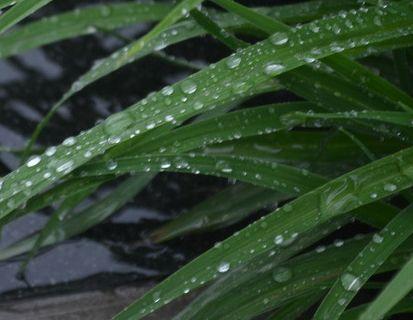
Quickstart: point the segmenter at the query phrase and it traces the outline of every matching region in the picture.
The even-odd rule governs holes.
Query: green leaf
[[[380,267],[396,249],[402,243],[413,233],[413,206],[410,206],[402,211],[394,218],[390,222],[382,231],[374,235],[372,240],[368,244],[346,268],[340,277],[332,287],[315,314],[314,319],[324,319],[327,317],[330,319],[338,319],[352,299],[368,280]]]
[[[0,16],[0,34],[3,33],[8,29],[17,23],[52,1],[53,0],[25,0],[18,2],[12,7]],[[8,1],[6,4],[10,4]]]
[[[308,295],[304,295],[302,298],[298,298],[279,310],[276,311],[275,314],[268,317],[267,320],[292,320],[296,319],[304,313],[308,309],[320,299],[322,295],[318,292],[316,293],[312,293]]]
[[[95,33],[100,27],[110,30],[138,23],[156,21],[161,19],[172,9],[172,5],[165,3],[145,3],[127,2],[125,3],[95,5],[82,8],[78,8],[72,11],[40,19],[40,20],[28,23],[9,32],[0,37],[0,57],[4,58],[14,55],[22,53],[31,49],[58,41],[78,36]]]
[[[137,193],[143,189],[152,178],[152,176],[147,174],[129,178],[121,183],[109,196],[97,201],[79,212],[72,214],[58,224],[49,225],[48,230],[35,234],[0,250],[0,260],[5,260],[22,254],[30,251],[37,244],[39,248],[55,244],[81,233],[93,226],[103,221],[132,199]],[[39,242],[39,235],[42,237],[41,242]]]
[[[170,222],[152,232],[150,238],[156,242],[160,242],[168,240],[190,233],[221,228],[239,221],[249,214],[270,204],[275,204],[279,201],[285,200],[289,198],[288,196],[276,193],[274,191],[247,185],[237,185],[229,187],[213,196],[200,203],[190,210],[180,215]]]
[[[413,272],[413,258],[411,258],[396,275],[379,295],[367,308],[361,315],[359,318],[361,320],[375,320],[381,319],[404,297],[413,289],[413,282],[411,276]]]
[[[233,35],[218,25],[206,15],[200,11],[195,9],[190,12],[191,16],[205,31],[213,36],[233,50],[244,47],[248,46],[248,43],[246,43],[233,36]]]
[[[120,175],[132,172],[178,172],[200,174],[231,178],[276,190],[281,192],[293,194],[298,192],[303,193],[312,190],[323,183],[325,179],[306,170],[299,169],[285,165],[263,160],[221,155],[213,156],[191,153],[192,154],[167,155],[169,154],[141,156],[134,156],[122,157],[107,161],[93,161],[83,166],[78,173],[81,177],[113,174]]]
[[[74,144],[70,138],[64,145],[57,147],[55,154],[51,157],[45,156],[33,159],[27,164],[4,178],[0,206],[0,214],[1,218],[55,181],[89,160],[84,154],[88,151],[87,155],[93,157],[103,153],[116,143],[128,140],[137,132],[142,133],[167,122],[165,116],[175,116],[176,121],[182,121],[218,105],[223,105],[237,97],[245,97],[249,94],[248,90],[234,94],[232,85],[234,77],[246,82],[248,87],[266,82],[271,78],[307,63],[296,57],[296,53],[308,53],[317,48],[316,58],[320,59],[336,52],[336,46],[330,46],[333,41],[343,49],[381,41],[411,32],[412,15],[399,15],[401,11],[409,12],[410,7],[402,2],[389,5],[383,10],[388,14],[384,15],[382,29],[372,28],[377,9],[371,9],[364,12],[357,12],[347,17],[335,16],[318,22],[320,31],[316,33],[307,26],[288,32],[290,44],[279,48],[274,52],[274,44],[267,40],[248,47],[238,53],[242,60],[255,66],[252,71],[248,63],[241,63],[239,67],[234,69],[228,68],[226,59],[195,74],[186,80],[172,86],[175,94],[171,96],[169,105],[158,103],[166,100],[165,95],[159,92],[120,113],[113,115],[101,124],[77,137]],[[342,26],[340,37],[327,31],[332,23]],[[33,184],[30,188],[24,185],[29,176]],[[353,28],[346,27],[345,22],[350,19],[353,23]],[[207,87],[210,92],[214,92],[214,96],[204,94]],[[73,159],[67,160],[66,152],[71,152]],[[182,108],[182,97],[189,108]],[[283,67],[274,71],[274,66],[279,64]],[[52,171],[50,178],[42,177]],[[290,45],[302,41],[300,45]],[[47,162],[41,160],[48,158]],[[10,188],[11,183],[14,187]]]
[[[404,112],[380,111],[369,111],[365,110],[363,111],[344,112],[330,113],[309,113],[297,112],[281,116],[281,122],[285,121],[286,126],[293,126],[302,124],[306,124],[307,119],[326,120],[343,120],[364,119],[387,123],[394,124],[402,126],[413,127],[413,114],[408,113]]]
[[[413,112],[413,98],[384,79],[375,75],[369,70],[363,66],[340,54],[327,57],[321,61],[330,67],[335,71],[338,72],[349,80],[363,83],[363,88],[372,93],[378,94],[379,96],[383,96],[390,101],[396,106],[399,106],[409,111]],[[284,31],[288,31],[289,27],[281,22],[272,18],[254,11],[231,0],[213,0],[218,4],[226,9],[239,15],[259,28],[269,34],[275,34],[271,37],[277,41],[286,41]],[[316,60],[311,56],[305,56],[301,57],[311,63]],[[375,24],[379,25],[382,21],[376,17]],[[305,67],[293,72],[294,74],[306,69]],[[313,78],[316,75],[312,72],[309,76]],[[294,87],[291,88],[294,92]]]
[[[198,295],[196,299],[179,314],[175,317],[179,319],[191,319],[207,317],[212,315],[216,318],[220,318],[227,313],[229,309],[233,310],[239,307],[238,302],[242,305],[246,301],[251,300],[253,296],[258,296],[263,292],[270,290],[278,292],[282,289],[283,285],[288,285],[287,281],[278,283],[272,280],[272,272],[282,264],[295,265],[289,262],[290,257],[291,258],[318,241],[325,236],[335,231],[349,222],[348,216],[343,218],[336,219],[315,227],[312,232],[308,232],[286,239],[284,243],[278,243],[270,252],[256,256],[245,264],[235,268],[231,268],[226,272],[221,274],[218,280]],[[281,306],[289,302],[288,299],[272,299],[273,302],[267,301],[261,304],[260,310],[268,309],[267,305],[272,303],[272,309],[276,306]],[[304,288],[314,292],[310,285]],[[224,245],[222,242],[215,245],[220,246]],[[245,317],[252,316],[251,314],[245,314]],[[291,278],[286,280],[296,281]]]
[[[230,320],[243,320],[250,319],[281,306],[297,298],[310,293],[316,295],[326,289],[342,271],[354,255],[354,251],[362,248],[366,243],[366,239],[358,240],[345,241],[339,246],[334,245],[303,254],[280,264],[261,265],[256,262],[255,269],[248,270],[253,276],[246,281],[239,282],[234,278],[235,283],[233,289],[223,294],[214,287],[206,289],[209,295],[202,294],[203,300],[196,300],[176,318],[184,320],[191,319],[204,319],[208,317],[215,319]],[[381,273],[396,269],[405,262],[407,256],[411,250],[408,246],[391,256],[394,261],[387,261],[377,273]],[[211,289],[215,289],[216,295]]]
[[[145,46],[136,51],[134,48],[139,45],[140,39],[122,48],[103,60],[98,61],[91,70],[81,76],[63,96],[51,109],[42,121],[38,125],[28,145],[27,154],[33,146],[38,136],[54,114],[60,107],[67,100],[76,93],[97,80],[118,69],[123,66],[169,45],[197,36],[204,34],[203,29],[197,29],[192,21],[174,26],[173,26],[146,43]],[[293,17],[304,20],[313,14],[311,10],[319,11],[321,13],[337,7],[334,4],[315,1],[316,2],[306,3],[301,5],[280,7],[277,11],[270,13],[276,15],[277,17],[286,21]],[[231,16],[221,16],[222,27],[235,26],[240,23]],[[343,2],[344,7],[357,5],[356,1]],[[304,14],[304,17],[300,18],[300,14]],[[319,16],[316,12],[314,16]]]
[[[69,97],[90,83],[94,81],[96,77],[96,73],[102,72],[106,75],[113,68],[110,64],[114,63],[117,68],[130,62],[132,58],[140,53],[147,45],[147,43],[158,37],[163,31],[183,17],[186,14],[193,8],[200,4],[204,0],[183,0],[177,5],[149,32],[142,37],[125,48],[123,48],[121,52],[117,52],[104,61],[101,61],[92,68],[92,74],[86,74],[85,77],[78,80],[74,83],[69,91],[65,93],[65,94],[59,102],[53,106],[51,110],[36,128],[27,146],[27,152],[28,154],[38,136],[53,114],[59,107]],[[91,75],[91,79],[87,77]]]
[[[0,0],[0,9],[14,5],[18,0]]]
[[[35,257],[39,250],[43,245],[45,241],[58,227],[60,222],[69,214],[75,209],[75,207],[85,199],[98,188],[98,185],[90,185],[92,186],[81,192],[77,192],[75,195],[67,197],[62,203],[59,208],[55,211],[46,224],[39,233],[34,244],[29,253],[20,265],[18,273],[23,275],[29,262]]]
[[[199,282],[183,285],[184,280],[196,276],[202,284],[211,280],[219,274],[217,267],[223,262],[235,268],[247,262],[258,255],[271,250],[274,246],[274,238],[281,233],[285,239],[296,233],[300,234],[334,217],[397,192],[413,185],[412,175],[413,169],[412,163],[413,147],[382,159],[348,173],[304,195],[289,203],[280,210],[251,225],[237,234],[225,240],[221,246],[209,250],[179,270],[141,298],[118,316],[117,319],[141,318],[147,311],[137,314],[143,310],[153,309],[181,295],[184,290],[191,290],[199,286]],[[152,298],[154,291],[160,292],[160,301],[155,304]],[[375,197],[370,196],[375,192]]]

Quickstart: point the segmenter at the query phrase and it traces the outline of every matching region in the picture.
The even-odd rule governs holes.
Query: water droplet
[[[325,251],[326,249],[326,247],[324,246],[318,246],[318,248],[317,246],[315,250],[317,253],[321,253]]]
[[[394,191],[398,188],[397,187],[395,184],[394,184],[389,183],[385,184],[383,188],[384,188],[385,191],[393,192]]]
[[[191,80],[187,80],[183,82],[182,82],[180,86],[183,92],[187,94],[192,94],[197,91],[197,86],[195,82]]]
[[[292,272],[289,268],[283,267],[279,267],[274,270],[272,275],[274,280],[279,283],[282,283],[287,281],[291,279],[292,277]]]
[[[110,160],[108,161],[106,167],[107,165],[108,170],[115,170],[117,168],[118,164],[117,162],[113,160]]]
[[[362,286],[361,282],[359,278],[349,273],[344,273],[341,277],[341,282],[345,290],[350,291],[358,291],[361,287]]]
[[[165,86],[167,87],[164,87],[161,91],[162,94],[166,96],[172,95],[174,91],[173,87],[169,86]]]
[[[202,102],[198,101],[197,100],[194,104],[194,108],[195,110],[199,110],[203,108],[204,104]]]
[[[62,144],[65,146],[72,146],[76,143],[76,139],[73,137],[68,137],[70,138],[66,138],[63,142]]]
[[[233,69],[239,66],[241,62],[241,57],[234,55],[233,55],[229,57],[226,63],[228,67],[228,68]]]
[[[121,139],[120,137],[116,136],[112,136],[108,138],[108,143],[111,144],[116,144],[120,143]]]
[[[288,36],[287,34],[282,32],[280,32],[273,34],[270,38],[270,42],[275,45],[282,45],[288,42]]]
[[[46,155],[49,156],[53,156],[56,152],[57,148],[53,146],[48,148],[47,148],[45,152]]]
[[[161,163],[161,167],[162,169],[166,169],[171,167],[171,163],[166,161]]]
[[[74,163],[73,160],[68,160],[70,161],[67,161],[62,164],[56,168],[56,171],[59,172],[66,172],[70,171]]]
[[[270,76],[274,76],[279,74],[282,69],[283,71],[284,67],[284,66],[280,64],[274,63],[269,63],[271,64],[267,64],[264,69],[265,74],[269,75]]]
[[[39,156],[34,156],[30,158],[27,162],[27,167],[33,167],[40,163],[41,159],[41,157]]]
[[[169,122],[173,122],[175,120],[173,116],[171,115],[166,115],[164,119],[165,119],[165,121]]]
[[[221,262],[218,266],[217,270],[221,273],[225,273],[225,272],[229,271],[230,267],[230,263],[226,262]]]
[[[376,233],[373,235],[372,241],[373,239],[373,242],[378,243],[382,243],[383,239],[384,238],[380,235]]]
[[[281,245],[283,243],[284,239],[285,238],[281,235],[277,235],[274,239],[274,243],[277,245]]]

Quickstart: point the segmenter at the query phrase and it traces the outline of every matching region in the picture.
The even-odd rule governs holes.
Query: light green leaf
[[[367,308],[361,315],[359,318],[361,320],[376,320],[381,319],[404,297],[413,289],[412,272],[413,274],[413,258],[411,258],[396,275],[374,301]]]

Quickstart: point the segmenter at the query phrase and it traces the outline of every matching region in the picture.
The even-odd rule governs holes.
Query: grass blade
[[[199,286],[199,282],[183,285],[183,280],[196,276],[199,281],[205,282],[209,281],[218,275],[217,266],[224,262],[232,267],[236,267],[245,263],[258,255],[271,250],[274,246],[274,237],[280,234],[288,238],[294,233],[300,234],[329,219],[404,189],[413,185],[412,175],[413,168],[410,164],[413,156],[413,149],[406,149],[401,152],[379,160],[346,174],[306,194],[291,202],[281,210],[268,216],[224,241],[222,246],[211,249],[179,270],[121,313],[115,319],[125,319],[140,318],[148,312],[143,310],[153,309],[181,295],[184,291],[193,289]],[[152,294],[156,291],[160,292],[160,300],[157,304],[153,302]],[[378,195],[373,200],[371,196],[372,191]],[[261,227],[264,222],[267,228]],[[263,244],[267,245],[264,249]]]
[[[12,7],[0,16],[0,34],[5,32],[8,29],[17,23],[52,1],[53,0],[25,0],[18,2]]]
[[[198,10],[195,9],[190,12],[191,16],[205,31],[213,36],[223,43],[228,47],[233,50],[244,47],[248,46],[248,44],[240,40],[224,29],[220,27],[212,20],[207,16]]]
[[[27,147],[26,156],[28,155],[37,138],[52,116],[63,103],[72,95],[90,83],[94,81],[96,77],[96,73],[101,73],[106,74],[112,70],[111,64],[114,63],[119,66],[128,63],[135,56],[144,49],[148,42],[156,38],[167,28],[172,25],[180,19],[193,8],[202,3],[203,0],[183,0],[175,7],[149,32],[138,40],[127,47],[127,50],[123,50],[121,55],[116,54],[116,53],[107,59],[94,66],[92,74],[88,74],[74,83],[69,91],[65,93],[61,100],[56,104],[52,108],[46,116],[38,125],[28,143]],[[88,79],[88,75],[93,77]]]
[[[29,50],[58,41],[78,36],[94,33],[101,27],[110,30],[123,27],[137,23],[156,21],[160,20],[172,9],[172,5],[165,3],[145,3],[127,2],[116,4],[106,4],[90,6],[59,14],[26,24],[11,31],[0,38],[0,57],[5,58],[13,55],[20,54]]]
[[[60,242],[83,232],[95,225],[103,221],[123,206],[134,197],[137,193],[143,189],[152,178],[152,175],[139,175],[141,176],[132,177],[126,180],[117,187],[109,196],[94,203],[86,208],[62,221],[47,233],[47,237],[42,240],[40,247],[49,246]],[[0,250],[0,260],[3,261],[30,251],[36,243],[40,233],[31,236]]]
[[[213,196],[200,203],[190,210],[180,215],[170,222],[152,232],[150,238],[156,242],[162,242],[190,233],[221,228],[236,222],[253,212],[270,204],[275,204],[279,201],[288,199],[288,196],[278,194],[271,190],[268,190],[258,187],[246,185],[236,185],[227,188]]]
[[[331,289],[316,312],[314,319],[339,319],[346,307],[361,288],[395,250],[403,242],[413,233],[413,206],[410,206],[402,211],[379,233],[374,235],[373,238],[351,263],[347,267],[344,272]]]
[[[171,104],[167,106],[158,103],[164,95],[160,92],[150,96],[150,103],[145,99],[121,113],[114,114],[103,123],[83,134],[76,139],[70,139],[63,145],[56,148],[56,152],[50,159],[47,165],[41,161],[43,157],[34,157],[29,163],[4,178],[0,204],[0,218],[4,217],[11,211],[48,186],[53,181],[67,174],[89,160],[80,149],[89,150],[88,156],[93,157],[103,153],[117,143],[129,140],[131,135],[138,131],[142,133],[167,122],[165,116],[176,115],[175,119],[181,121],[209,109],[229,102],[234,98],[234,92],[224,84],[236,77],[238,77],[249,83],[261,84],[278,75],[303,65],[306,62],[294,56],[298,52],[303,53],[310,52],[316,48],[321,49],[317,53],[317,59],[336,53],[335,47],[330,47],[333,41],[345,49],[359,45],[365,45],[366,41],[370,43],[378,42],[411,32],[412,14],[400,15],[399,12],[409,12],[409,6],[402,3],[388,5],[382,27],[378,30],[370,27],[374,25],[375,8],[364,12],[357,12],[357,22],[354,15],[354,27],[350,29],[345,26],[345,22],[352,17],[343,18],[338,15],[318,22],[322,35],[315,33],[306,26],[287,34],[292,43],[304,42],[299,46],[287,46],[280,48],[274,53],[274,45],[269,41],[264,41],[248,47],[238,52],[242,60],[247,61],[256,66],[253,70],[245,63],[241,63],[239,67],[234,69],[229,68],[225,59],[211,68],[207,68],[195,74],[188,79],[172,86],[175,93],[171,98]],[[330,35],[327,31],[332,23],[343,25],[338,43],[336,35]],[[25,181],[29,176],[34,179],[32,187],[28,188],[23,184],[17,186],[12,189],[8,187],[16,181]],[[188,89],[181,90],[192,83],[196,83],[196,91],[189,93]],[[217,93],[214,97],[204,95],[206,88]],[[249,92],[247,90],[235,94],[236,97],[248,96]],[[182,98],[186,98],[186,104],[193,107],[182,109]],[[53,169],[55,173],[45,180],[43,176]],[[68,151],[72,152],[72,158],[69,163],[65,155]],[[275,61],[283,66],[275,71],[273,66]],[[145,114],[148,118],[142,119],[142,110],[147,110]]]
[[[380,294],[359,317],[360,320],[375,320],[382,319],[385,315],[388,312],[404,297],[412,290],[413,286],[413,282],[411,276],[413,272],[413,258],[411,258],[390,282]]]

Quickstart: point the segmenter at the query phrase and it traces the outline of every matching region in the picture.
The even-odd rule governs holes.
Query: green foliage
[[[97,63],[79,77],[39,123],[24,151],[1,148],[0,152],[15,152],[25,164],[0,179],[0,227],[31,212],[59,204],[43,230],[0,250],[0,261],[25,254],[22,271],[41,248],[57,244],[105,220],[145,187],[156,173],[163,172],[210,175],[238,181],[150,233],[150,241],[159,242],[234,225],[258,210],[279,207],[210,249],[171,275],[115,317],[116,320],[140,319],[189,292],[205,288],[175,319],[251,319],[261,315],[273,319],[295,319],[320,302],[314,319],[381,319],[384,315],[412,311],[413,303],[408,294],[412,287],[412,213],[410,189],[413,185],[413,110],[411,62],[413,39],[413,4],[408,0],[396,1],[306,1],[293,5],[249,8],[231,0],[206,1],[184,0],[177,3],[128,3],[96,5],[31,22],[5,31],[50,1],[0,1],[0,7],[7,10],[0,20],[0,55],[3,59],[52,42],[97,32],[118,37],[130,43]],[[36,145],[37,138],[59,108],[76,93],[109,74],[150,54],[195,71],[192,75],[139,101],[56,147]],[[162,49],[208,34],[235,52],[222,60],[202,68],[190,62],[167,55]],[[353,218],[374,227],[375,233],[312,249],[315,244],[345,225],[350,229]],[[116,29],[137,23],[158,21],[153,29],[137,40],[124,39],[116,33]],[[257,106],[254,99],[264,93],[275,93],[282,90],[295,94],[298,101]],[[118,179],[123,179],[109,196],[79,210],[79,204],[103,185]],[[376,299],[346,310],[353,298],[362,290],[385,287]],[[396,272],[388,284],[371,282],[371,276],[387,272]]]

